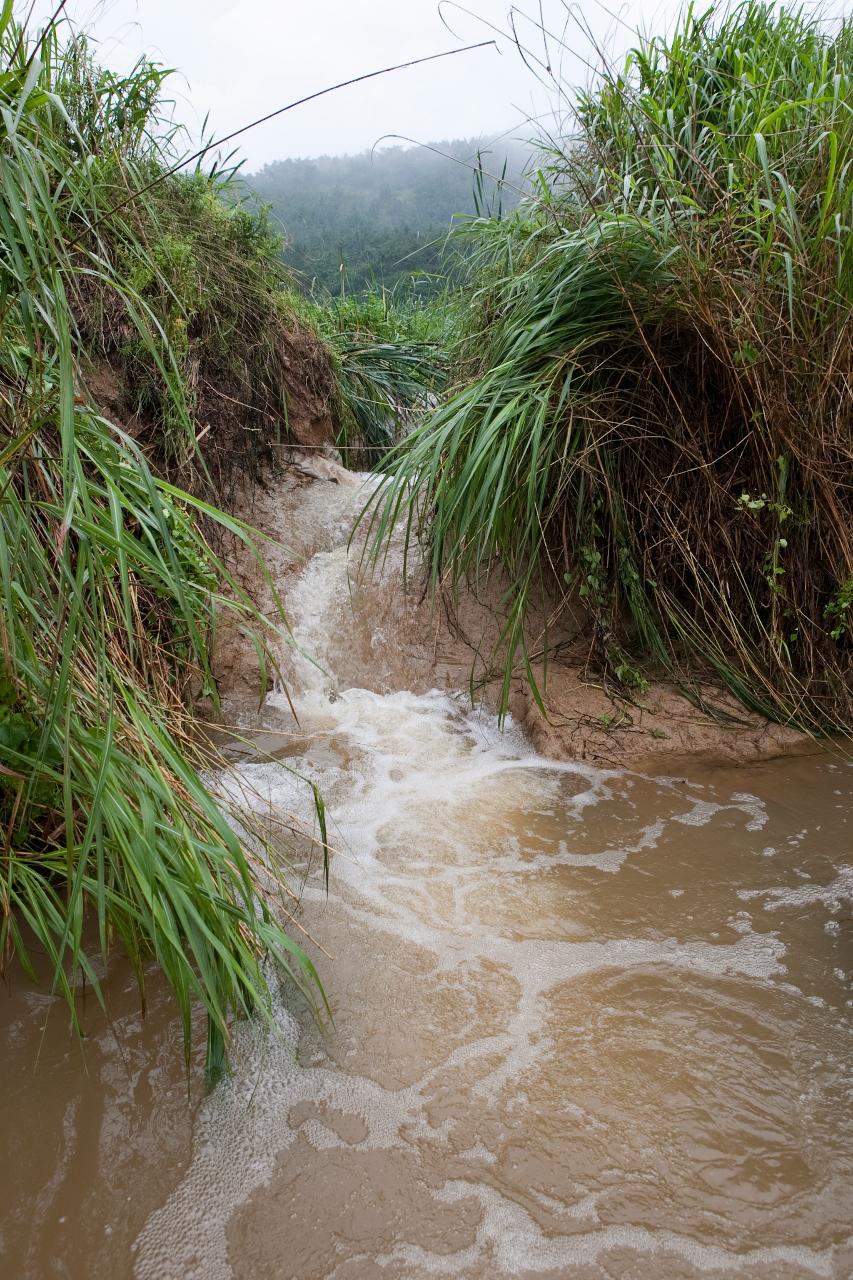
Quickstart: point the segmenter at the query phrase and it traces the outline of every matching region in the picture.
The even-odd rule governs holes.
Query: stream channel
[[[109,1021],[89,1002],[86,1040],[74,1040],[57,999],[20,981],[3,1000],[3,1276],[188,1280],[552,1277],[679,1279],[683,1277],[850,1277],[853,1273],[852,765],[823,751],[733,768],[680,760],[659,774],[541,758],[510,722],[503,729],[463,691],[409,691],[405,654],[380,595],[399,591],[399,546],[381,582],[359,593],[346,540],[367,481],[357,476],[300,487],[284,527],[299,528],[303,550],[280,584],[300,652],[286,654],[288,697],[273,691],[248,728],[257,750],[234,749],[234,769],[217,782],[233,801],[311,825],[311,778],[324,793],[333,852],[328,896],[316,853],[293,873],[303,882],[301,915],[334,1012],[334,1027],[322,1031],[291,991],[277,997],[278,1035],[250,1023],[237,1027],[233,1075],[206,1095],[195,1077],[188,1102],[179,1024],[155,972],[143,1020],[130,974],[119,965],[108,977]]]

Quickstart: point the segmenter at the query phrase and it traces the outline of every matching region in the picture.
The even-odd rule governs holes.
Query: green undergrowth
[[[336,374],[335,413],[337,428],[336,442],[349,466],[374,466],[422,418],[446,387],[449,349],[456,316],[455,304],[448,291],[439,297],[420,295],[414,282],[391,290],[372,288],[361,293],[328,298],[317,304],[314,316],[317,327],[329,343]]]
[[[727,686],[747,708],[817,733],[853,728],[851,633],[853,398],[853,21],[830,23],[803,11],[750,2],[729,8],[687,9],[669,38],[640,38],[622,67],[604,70],[575,100],[574,118],[563,139],[542,144],[537,194],[507,218],[481,218],[469,228],[475,263],[471,317],[454,352],[458,377],[450,395],[389,459],[387,479],[371,515],[377,554],[400,511],[428,542],[431,580],[460,589],[467,578],[500,561],[510,583],[506,601],[504,706],[513,671],[524,666],[535,685],[526,628],[533,604],[582,602],[588,611],[593,655],[613,680],[636,688],[651,673],[665,673],[694,693],[708,677]],[[560,65],[557,48],[543,63]]]
[[[209,660],[215,618],[228,614],[263,640],[265,622],[215,552],[209,536],[218,530],[253,546],[248,529],[204,497],[240,432],[283,430],[284,410],[276,344],[291,329],[309,351],[326,350],[316,333],[302,331],[271,264],[277,252],[261,218],[222,206],[217,193],[222,177],[197,173],[146,189],[172,159],[175,140],[158,116],[163,73],[144,62],[126,79],[98,71],[82,42],[53,28],[40,38],[20,29],[7,2],[0,12],[0,821],[0,963],[42,973],[46,957],[53,989],[66,999],[76,1027],[81,989],[101,992],[99,975],[117,948],[126,952],[143,991],[145,966],[156,959],[174,990],[190,1054],[192,1006],[207,1012],[209,1065],[221,1064],[235,1013],[272,1015],[267,959],[278,961],[320,1009],[324,999],[314,966],[284,926],[293,909],[284,855],[242,814],[215,800],[205,779],[223,762],[193,727],[187,708],[192,693],[215,692]],[[246,401],[229,417],[213,417],[216,394]],[[196,446],[206,429],[215,437],[203,458]],[[322,802],[316,797],[320,840],[326,850]]]

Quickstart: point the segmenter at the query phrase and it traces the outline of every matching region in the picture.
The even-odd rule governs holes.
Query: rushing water
[[[853,1275],[853,1143],[850,934],[853,868],[849,818],[853,771],[844,759],[819,754],[724,770],[693,764],[667,777],[538,758],[520,734],[450,693],[405,691],[407,648],[394,628],[393,580],[352,592],[346,540],[358,494],[354,481],[307,485],[289,519],[302,538],[298,562],[283,586],[300,653],[287,659],[299,728],[283,695],[272,694],[257,723],[255,740],[279,759],[243,753],[221,786],[248,807],[311,820],[309,777],[324,790],[334,851],[328,898],[317,867],[305,866],[303,923],[315,940],[336,1023],[326,1034],[282,992],[277,1037],[245,1024],[238,1030],[235,1079],[187,1106],[177,1026],[154,974],[149,1018],[142,1023],[126,973],[110,980],[111,1027],[92,1009],[89,1040],[76,1045],[52,999],[19,984],[6,1006],[4,1056],[3,1275],[174,1278],[564,1277],[844,1277]]]

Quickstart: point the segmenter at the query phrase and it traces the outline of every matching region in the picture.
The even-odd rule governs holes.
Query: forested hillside
[[[514,207],[530,150],[508,138],[490,145],[469,139],[436,143],[430,147],[392,147],[356,155],[283,160],[268,165],[246,180],[262,201],[270,203],[274,220],[282,225],[286,236],[285,260],[307,280],[337,295],[344,281],[347,291],[359,291],[373,283],[391,287],[403,276],[416,272],[428,275],[442,271],[447,233],[455,216],[472,214],[485,204],[490,211]],[[505,174],[507,183],[500,185],[493,179]]]

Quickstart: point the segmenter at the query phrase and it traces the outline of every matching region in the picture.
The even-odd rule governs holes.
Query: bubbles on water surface
[[[352,671],[385,660],[393,621],[374,592],[375,610],[353,614],[352,557],[345,542],[358,492],[312,488],[309,519],[318,543],[285,596],[299,652],[288,654],[290,688],[309,750],[286,763],[242,761],[219,785],[232,801],[280,810],[312,824],[311,781],[322,787],[333,847],[331,894],[308,879],[303,920],[332,957],[322,962],[337,1025],[328,1040],[277,1004],[278,1037],[246,1024],[238,1029],[237,1072],[200,1109],[190,1170],[137,1241],[138,1277],[246,1277],[272,1274],[281,1259],[302,1280],[323,1276],[621,1274],[646,1257],[646,1274],[838,1275],[853,1168],[837,1151],[831,1168],[809,1153],[830,1149],[850,1122],[836,1109],[846,1087],[841,1029],[820,993],[802,994],[794,979],[798,957],[782,907],[830,908],[849,890],[849,868],[839,866],[824,885],[790,883],[811,829],[799,827],[792,845],[757,787],[634,774],[542,759],[519,732],[454,694],[359,688]],[[791,1111],[790,1095],[800,1077],[822,1083]],[[817,1062],[812,1046],[817,1039],[839,1051]],[[288,716],[287,698],[272,694],[270,709]]]

